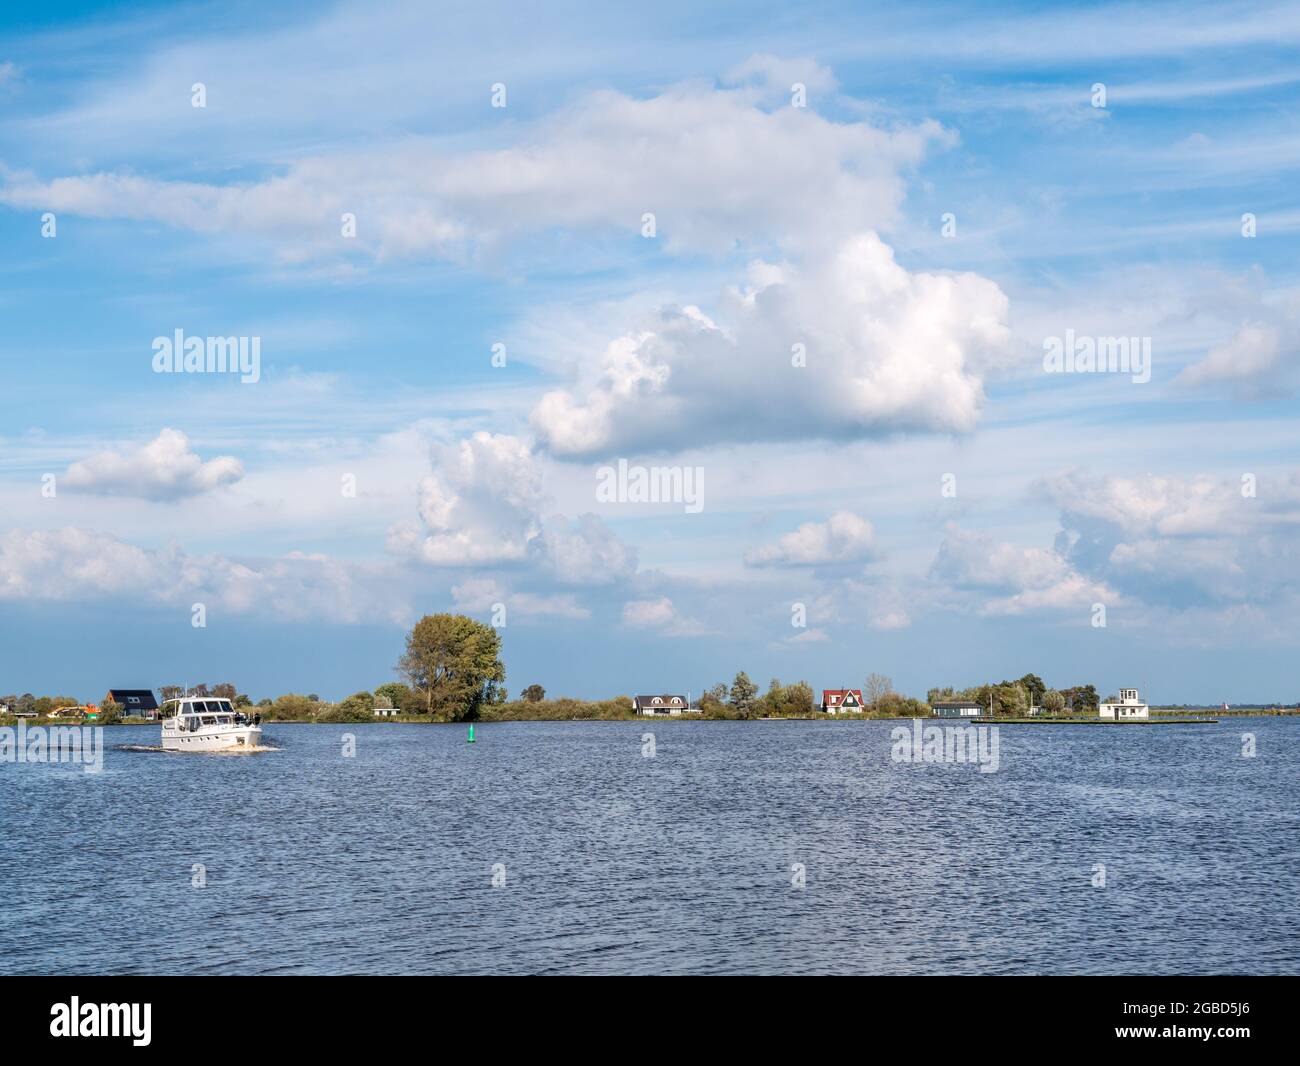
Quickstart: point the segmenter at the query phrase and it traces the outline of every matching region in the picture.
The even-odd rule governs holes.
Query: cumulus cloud
[[[929,577],[947,588],[956,607],[972,603],[985,614],[1077,611],[1092,603],[1139,606],[1135,619],[1157,610],[1175,614],[1193,610],[1235,612],[1244,604],[1274,603],[1300,595],[1300,483],[1296,474],[1268,476],[1258,485],[1223,476],[1095,475],[1070,470],[1037,481],[1036,492],[1060,508],[1060,529],[1051,548],[1016,545],[949,525]]]
[[[452,598],[459,609],[478,612],[493,610],[499,603],[506,608],[507,616],[529,618],[552,616],[573,619],[585,619],[590,617],[590,611],[578,604],[571,594],[563,594],[547,596],[524,592],[510,592],[498,581],[489,577],[467,578],[451,588]]]
[[[1249,513],[1244,507],[1240,484],[1209,476],[1177,478],[1152,475],[1099,477],[1075,470],[1040,479],[1034,488],[1061,508],[1064,526],[1090,535],[1108,529],[1129,538],[1142,535],[1181,536],[1205,533],[1221,533],[1240,528]]]
[[[204,462],[191,448],[187,436],[179,430],[165,427],[155,439],[135,450],[125,453],[104,451],[72,464],[62,478],[62,485],[82,492],[166,501],[195,496],[238,481],[244,474],[243,464],[232,456],[220,456]]]
[[[423,538],[403,528],[390,538],[390,543],[403,546],[430,564],[456,566],[520,561],[526,557],[530,542],[541,534],[539,512],[543,502],[541,472],[527,442],[514,436],[479,432],[455,444],[436,447],[432,456],[434,472],[420,481],[417,510],[427,532]]]
[[[1116,604],[1120,598],[1113,590],[1076,572],[1066,558],[1056,551],[1015,545],[949,524],[930,572],[931,579],[953,590],[975,591],[995,594],[982,599],[979,609],[983,614],[1000,615],[1087,608],[1094,603]]]
[[[873,232],[849,239],[827,260],[814,257],[803,267],[757,263],[751,268],[748,285],[725,294],[718,324],[694,307],[664,309],[640,327],[613,340],[573,385],[546,393],[530,417],[541,442],[559,456],[590,456],[622,449],[663,447],[676,429],[689,434],[692,444],[884,433],[897,430],[966,431],[974,428],[984,401],[984,377],[1011,359],[1006,297],[994,282],[973,274],[911,273],[895,261],[892,250]]]
[[[1093,476],[1073,471],[1040,481],[1037,487],[1062,508],[1058,547],[1076,570],[1108,583],[1138,601],[1177,608],[1220,605],[1244,601],[1267,603],[1297,587],[1296,561],[1300,523],[1300,486],[1295,475],[1265,478],[1262,488],[1231,477]]]
[[[636,551],[620,541],[596,515],[586,514],[571,521],[559,514],[543,519],[546,504],[541,463],[528,441],[512,435],[479,432],[456,443],[433,448],[433,471],[419,486],[418,512],[424,529],[402,523],[389,530],[389,550],[436,566],[453,567],[529,564],[563,584],[602,585],[626,578],[636,571]]]
[[[586,585],[606,584],[632,576],[637,570],[637,551],[621,540],[594,514],[585,514],[571,522],[561,515],[551,517],[544,524],[542,534],[535,543],[538,552],[555,578],[564,583]]]
[[[517,143],[491,150],[455,151],[428,139],[410,139],[385,150],[312,157],[294,162],[281,173],[257,182],[221,185],[165,180],[111,172],[46,179],[10,174],[0,189],[0,203],[97,217],[156,221],[205,233],[244,233],[272,239],[288,258],[338,254],[337,229],[340,214],[352,211],[359,221],[352,249],[365,249],[380,257],[430,256],[460,260],[545,230],[640,233],[645,211],[656,214],[657,236],[669,250],[731,251],[738,242],[758,247],[765,240],[800,245],[835,233],[890,224],[904,195],[901,172],[920,161],[931,142],[951,139],[933,122],[882,130],[865,121],[834,123],[810,109],[762,106],[769,82],[799,73],[821,88],[830,76],[809,62],[757,57],[736,70],[739,87],[719,89],[704,81],[679,84],[647,99],[599,90],[534,123],[512,127]]]
[[[807,522],[795,531],[780,537],[776,544],[764,546],[746,553],[744,561],[749,566],[813,566],[867,561],[876,555],[874,528],[869,521],[850,512],[842,511],[834,514],[824,523]]]
[[[632,600],[625,603],[622,612],[623,624],[632,628],[650,630],[665,636],[680,637],[703,635],[707,630],[700,623],[682,616],[669,597],[664,596],[653,599]]]
[[[144,549],[97,531],[71,527],[45,531],[12,529],[0,535],[0,600],[61,601],[112,597],[134,603],[167,605],[188,610],[192,602],[203,602],[209,611],[224,610],[237,614],[254,613],[295,621],[355,622],[404,619],[404,610],[392,596],[394,580],[374,567],[355,567],[318,555],[295,553],[278,559],[239,561],[220,555],[190,555],[173,545],[163,549]]]

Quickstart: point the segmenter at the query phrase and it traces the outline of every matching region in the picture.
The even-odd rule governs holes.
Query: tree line
[[[698,705],[708,715],[719,717],[747,718],[804,716],[820,712],[821,705],[812,686],[804,680],[785,686],[778,678],[772,678],[765,693],[760,694],[758,687],[744,671],[739,671],[729,687],[724,681],[705,690]],[[864,705],[861,713],[882,717],[914,716],[928,714],[928,709],[920,700],[894,692],[892,680],[884,675],[874,673],[869,675],[862,687]]]
[[[1091,684],[1072,687],[1060,690],[1049,688],[1038,675],[1030,673],[1019,679],[983,684],[959,690],[952,687],[932,688],[927,692],[926,701],[930,706],[937,702],[960,700],[976,702],[987,712],[991,708],[995,716],[1026,716],[1031,708],[1038,708],[1050,714],[1097,712],[1100,701],[1095,687]]]
[[[372,691],[360,691],[336,703],[323,702],[317,694],[287,694],[255,704],[264,718],[346,722],[374,720],[376,709],[441,721],[504,720],[515,718],[630,718],[634,709],[627,695],[604,701],[547,700],[543,686],[531,683],[513,703],[505,687],[506,670],[501,658],[501,636],[496,628],[463,615],[442,613],[423,616],[408,633],[396,670],[404,681],[381,684]],[[929,689],[925,702],[895,692],[890,677],[873,672],[862,685],[864,714],[882,717],[928,716],[931,704],[944,700],[970,700],[996,715],[1021,715],[1038,706],[1050,713],[1097,711],[1099,698],[1092,684],[1059,690],[1049,689],[1037,675],[962,689],[947,687]],[[763,693],[744,671],[738,671],[731,683],[719,683],[704,691],[698,704],[705,717],[728,718],[784,717],[809,715],[821,709],[812,686],[804,679],[788,685],[773,677]],[[251,699],[230,682],[194,685],[186,692],[176,685],[160,688],[161,701],[186,695],[229,699],[235,707],[253,706]],[[0,698],[15,711],[42,714],[80,702],[69,697],[35,697],[30,694]],[[122,708],[101,708],[101,720],[115,720]]]

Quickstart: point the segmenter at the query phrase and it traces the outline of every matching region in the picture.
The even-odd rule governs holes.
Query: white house
[[[865,707],[862,693],[860,689],[843,689],[841,690],[823,690],[823,697],[821,705],[822,711],[830,714],[847,713],[861,713]]]
[[[637,714],[647,716],[665,715],[678,716],[685,714],[702,714],[700,708],[690,707],[687,699],[680,695],[664,694],[666,695],[634,695],[634,706]]]
[[[1099,704],[1099,715],[1101,719],[1114,720],[1149,719],[1149,709],[1148,705],[1140,701],[1138,690],[1134,688],[1121,688],[1119,694],[1118,701],[1106,701]]]

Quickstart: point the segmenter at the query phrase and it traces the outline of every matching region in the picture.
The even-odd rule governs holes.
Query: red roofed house
[[[862,692],[858,689],[844,689],[840,690],[823,690],[822,711],[831,714],[844,713],[858,713],[863,711],[864,707]]]

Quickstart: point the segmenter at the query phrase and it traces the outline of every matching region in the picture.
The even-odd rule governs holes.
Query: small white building
[[[637,695],[633,697],[635,710],[638,715],[649,716],[657,716],[661,715],[678,716],[685,714],[700,714],[702,709],[689,706],[689,699],[680,695],[663,694],[665,695]]]
[[[1118,701],[1110,701],[1102,702],[1099,706],[1099,715],[1101,719],[1114,720],[1149,719],[1149,709],[1148,705],[1140,701],[1138,690],[1134,688],[1121,688]]]

